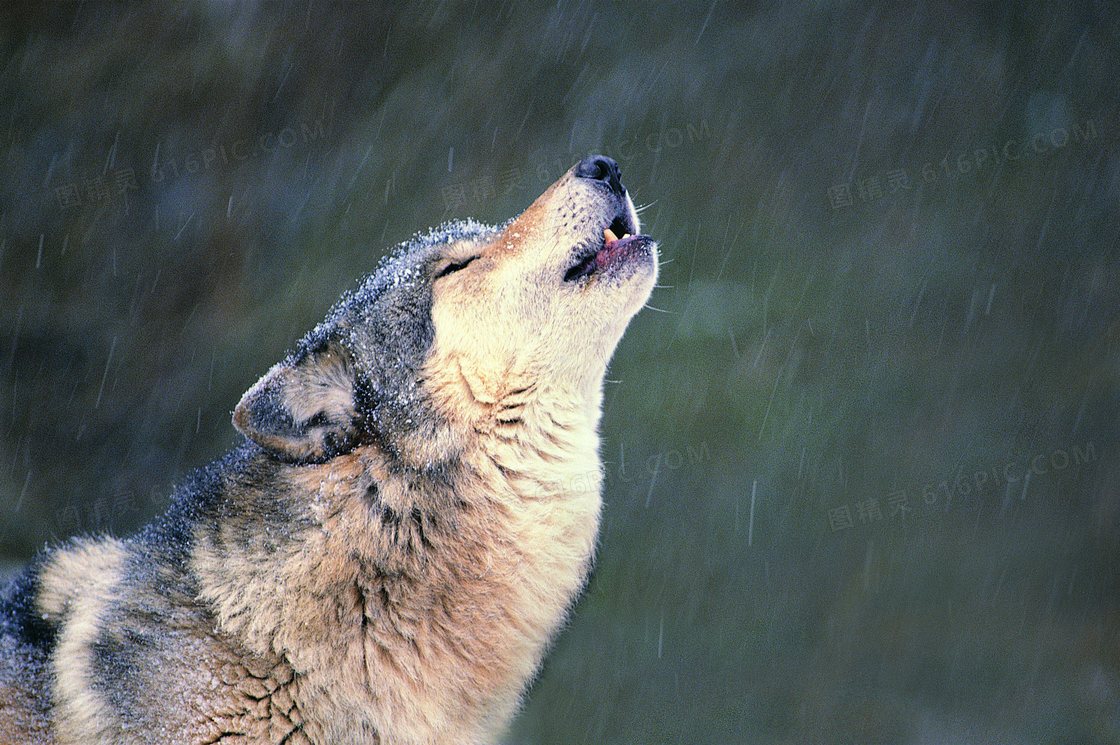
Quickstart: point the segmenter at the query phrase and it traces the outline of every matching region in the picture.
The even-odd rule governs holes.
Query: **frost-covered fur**
[[[595,546],[600,505],[597,427],[605,366],[630,318],[645,303],[656,277],[656,247],[638,233],[638,219],[612,161],[594,156],[576,165],[521,215],[501,229],[459,222],[407,243],[244,395],[233,417],[246,442],[179,488],[169,513],[130,539],[82,539],[43,554],[6,593],[0,611],[0,743],[371,743],[411,745],[494,742],[505,727],[586,576]]]

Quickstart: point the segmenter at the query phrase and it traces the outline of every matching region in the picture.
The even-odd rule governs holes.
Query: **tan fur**
[[[382,485],[382,499],[406,516],[416,502],[406,486],[380,468],[377,451],[362,448],[325,466],[315,466],[297,474],[297,485],[315,495],[310,511],[321,528],[301,550],[285,556],[275,584],[263,582],[248,593],[218,583],[202,591],[217,604],[230,632],[244,640],[257,655],[280,653],[302,674],[302,692],[295,695],[302,707],[331,712],[325,719],[338,724],[337,739],[377,700],[383,712],[373,724],[378,732],[410,732],[414,742],[491,742],[516,706],[526,678],[532,675],[565,607],[580,586],[593,549],[599,502],[597,489],[550,502],[540,490],[523,497],[508,485],[488,456],[475,452],[464,457],[478,474],[468,490],[470,505],[431,553],[445,555],[444,562],[418,565],[374,539],[381,537],[359,497],[373,479]],[[238,577],[253,571],[251,566],[229,565],[229,557],[202,549],[195,555],[199,576]],[[321,631],[341,622],[352,634],[325,638]],[[404,526],[414,533],[405,540],[420,541],[416,526]],[[379,577],[368,576],[369,566],[379,566]],[[363,626],[362,615],[377,619]],[[427,540],[439,541],[429,529]]]
[[[499,739],[587,575],[597,540],[602,476],[597,456],[601,387],[608,360],[630,318],[646,300],[657,272],[653,242],[636,244],[631,257],[577,282],[565,274],[581,256],[594,256],[612,219],[637,229],[637,215],[625,194],[573,169],[503,230],[435,244],[416,254],[417,265],[368,294],[351,297],[284,362],[272,368],[241,400],[233,422],[255,442],[185,489],[180,511],[135,540],[82,540],[49,554],[34,572],[34,619],[11,610],[13,620],[58,631],[41,679],[0,671],[0,693],[15,703],[0,706],[0,739],[59,745],[95,743],[376,743],[380,745],[482,745]],[[413,348],[365,349],[376,335],[359,324],[406,322],[420,307],[430,313],[431,340],[411,378],[385,382],[378,367]],[[43,639],[24,631],[25,646],[8,655],[32,671]],[[406,305],[367,308],[356,303],[381,303],[398,285]],[[429,282],[431,296],[406,294]],[[49,700],[33,689],[50,680]]]
[[[38,603],[39,612],[60,622],[61,632],[55,654],[54,698],[58,703],[55,710],[56,736],[60,742],[76,742],[86,739],[108,739],[113,735],[111,718],[103,696],[89,687],[90,646],[106,619],[106,604],[116,592],[121,579],[125,550],[117,540],[105,539],[99,542],[82,541],[57,554],[43,572]]]

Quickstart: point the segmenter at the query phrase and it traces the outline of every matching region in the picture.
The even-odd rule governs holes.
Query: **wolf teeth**
[[[604,229],[604,238],[607,243],[616,242],[620,240],[625,238],[630,237],[631,233],[624,233],[621,239],[608,227]]]

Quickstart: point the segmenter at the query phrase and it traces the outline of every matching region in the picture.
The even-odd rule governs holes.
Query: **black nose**
[[[592,155],[580,161],[576,168],[575,173],[577,177],[607,182],[612,191],[620,195],[626,192],[620,181],[621,173],[617,162],[610,158],[600,155]]]

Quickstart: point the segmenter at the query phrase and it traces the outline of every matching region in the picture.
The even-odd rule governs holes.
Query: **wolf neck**
[[[414,460],[432,462],[434,442],[442,454],[450,450],[498,468],[504,484],[501,490],[516,498],[563,497],[593,491],[597,497],[600,484],[597,429],[600,415],[604,369],[595,374],[547,376],[528,370],[519,370],[515,362],[499,367],[473,364],[460,355],[435,353],[424,371],[432,408],[444,423],[435,437],[430,433],[411,448]]]
[[[379,731],[397,731],[402,725],[431,734],[423,742],[459,742],[449,732],[476,732],[462,741],[489,739],[511,713],[587,576],[598,532],[601,478],[597,455],[598,402],[542,386],[517,387],[490,405],[472,404],[471,416],[435,435],[456,457],[430,472],[407,466],[377,448],[362,448],[318,466],[280,466],[277,476],[290,519],[281,529],[296,539],[272,548],[235,541],[238,518],[229,519],[223,536],[199,534],[194,561],[200,575],[218,580],[202,589],[225,628],[257,654],[280,653],[312,690],[327,689],[327,681],[348,680],[345,708],[311,694],[302,701],[303,715],[344,722],[367,709]]]
[[[549,498],[567,498],[591,492],[598,496],[601,481],[597,428],[599,416],[598,397],[591,401],[563,390],[530,388],[515,390],[494,403],[490,417],[481,421],[477,429],[481,452],[498,467],[515,495],[522,499]]]

